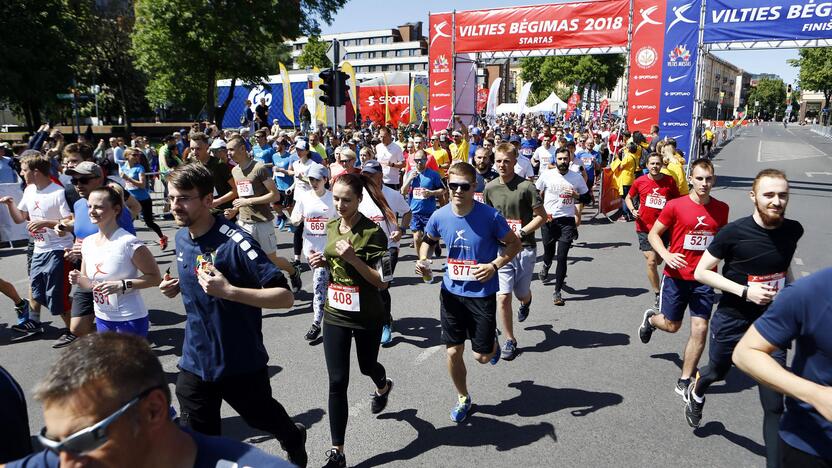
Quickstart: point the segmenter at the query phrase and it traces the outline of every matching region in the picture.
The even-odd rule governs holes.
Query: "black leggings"
[[[332,446],[344,446],[344,442],[349,410],[347,392],[349,382],[350,366],[350,350],[353,336],[356,344],[356,353],[361,373],[371,378],[377,388],[383,388],[386,384],[386,370],[377,360],[379,351],[381,335],[381,327],[372,330],[354,329],[325,323],[323,329],[323,342],[325,358],[329,377],[329,394],[328,409]]]
[[[391,311],[392,308],[391,303],[391,296],[389,291],[389,287],[392,286],[392,280],[387,288],[380,291],[380,293],[385,310],[387,323],[392,325],[393,321]],[[389,250],[391,258],[391,266],[394,273],[397,265],[399,250],[398,248],[390,248]]]
[[[144,200],[140,200],[142,218],[147,227],[154,231],[160,238],[164,236],[161,229],[155,222],[153,215],[152,203],[152,199],[149,198]]]
[[[758,385],[760,400],[764,415],[763,428],[763,433],[766,451],[767,468],[776,468],[780,466],[779,437],[779,423],[784,410],[783,395],[763,385]],[[732,360],[715,360],[712,355],[710,361],[700,372],[695,389],[695,393],[700,396],[704,396],[710,386],[715,382],[724,380],[732,365]],[[779,352],[772,355],[779,364],[785,367],[787,353]]]
[[[302,252],[303,241],[303,237],[304,225],[302,224],[298,226],[295,226],[293,236],[293,248],[295,256],[300,256]]]
[[[567,259],[572,243],[559,240],[562,234],[557,230],[555,225],[550,227],[550,223],[543,224],[542,236],[544,247],[544,256],[543,260],[544,266],[548,265],[550,266],[555,256],[557,261],[555,273],[555,289],[560,291],[564,283],[567,271]]]

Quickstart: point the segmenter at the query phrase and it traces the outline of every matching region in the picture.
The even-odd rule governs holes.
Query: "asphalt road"
[[[385,412],[376,417],[369,412],[370,380],[359,373],[353,356],[346,452],[350,466],[673,466],[764,466],[760,409],[754,383],[734,369],[724,383],[714,385],[708,397],[701,429],[693,430],[685,423],[681,398],[673,392],[688,331],[687,324],[676,336],[657,332],[648,346],[639,342],[636,331],[644,309],[653,303],[632,224],[592,219],[590,209],[570,255],[565,308],[551,305],[552,286],[533,281],[534,300],[528,321],[514,325],[521,353],[513,362],[501,362],[496,366],[480,365],[466,356],[475,411],[463,425],[451,422],[447,414],[456,397],[446,370],[438,320],[439,284],[425,285],[413,272],[414,251],[405,247],[392,294],[396,327],[392,345],[382,350],[379,358],[396,384]],[[718,178],[714,196],[730,204],[732,220],[752,212],[747,193],[756,171],[769,166],[784,169],[793,180],[788,216],[801,221],[806,229],[792,266],[798,278],[832,264],[829,195],[832,190],[832,142],[799,127],[768,126],[747,128],[715,156]],[[326,370],[321,345],[310,345],[302,338],[311,320],[310,293],[301,292],[292,311],[264,311],[264,329],[274,396],[309,427],[310,466],[322,466],[329,443]],[[31,399],[31,390],[56,357],[50,342],[59,335],[57,329],[35,341],[11,344],[7,324],[14,317],[9,300],[3,298],[5,311],[0,319],[0,361],[20,382],[29,397],[31,431],[35,434],[43,424],[39,405]],[[173,384],[183,339],[184,311],[180,300],[168,300],[153,290],[142,293],[151,313],[150,340]],[[235,412],[223,405],[223,434],[255,444],[269,452],[284,456],[274,438],[249,428]],[[0,250],[1,275],[25,292],[25,259],[21,249]],[[172,252],[162,253],[151,247],[163,269],[175,258]],[[282,253],[290,252],[291,236],[279,233]],[[139,223],[145,240],[154,237]],[[162,226],[169,234],[174,228],[167,222]],[[312,281],[308,272],[304,273],[305,285]]]

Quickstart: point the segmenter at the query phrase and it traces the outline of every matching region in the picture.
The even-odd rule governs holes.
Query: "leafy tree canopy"
[[[571,92],[572,86],[577,81],[581,87],[588,84],[597,84],[599,90],[609,90],[614,89],[619,79],[623,76],[626,60],[624,56],[619,54],[611,55],[584,55],[562,56],[536,57],[521,59],[521,78],[526,82],[532,81],[532,93],[539,102],[546,98],[552,91],[556,92],[561,99],[566,100]]]

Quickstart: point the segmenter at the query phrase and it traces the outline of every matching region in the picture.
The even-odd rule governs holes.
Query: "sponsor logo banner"
[[[662,54],[665,44],[665,29],[669,28],[666,22],[666,6],[669,2],[662,0],[633,0],[633,33],[630,54],[630,75],[628,89],[627,125],[630,131],[640,130],[647,135],[651,126],[659,123],[659,107],[662,85],[662,73],[664,62],[667,56]]]
[[[812,0],[708,0],[704,29],[704,43],[711,43],[745,41],[820,39],[832,38],[832,3]]]
[[[627,46],[629,0],[602,0],[598,1],[466,11],[457,12],[455,18],[456,32],[455,53],[491,51],[582,48],[604,46]]]
[[[429,133],[439,131],[448,127],[451,120],[453,87],[452,69],[454,60],[452,46],[453,22],[452,13],[430,14],[429,23],[429,80],[431,84],[429,88]]]
[[[389,106],[390,124],[395,127],[400,124],[408,124],[410,120],[410,94],[408,85],[391,85],[387,87],[387,94],[385,94],[385,87],[382,85],[378,86],[359,86],[359,97],[362,115],[364,118],[368,117],[374,122],[380,125],[385,124],[385,117],[386,107]]]
[[[663,55],[661,59],[663,71],[659,105],[658,111],[660,135],[676,138],[678,148],[687,154],[690,154],[690,139],[694,107],[696,65],[698,60],[698,31],[701,14],[702,0],[667,0]]]

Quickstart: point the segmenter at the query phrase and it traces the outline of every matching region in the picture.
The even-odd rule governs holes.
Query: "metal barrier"
[[[832,139],[832,126],[824,126],[817,124],[811,124],[811,131],[822,136]]]

